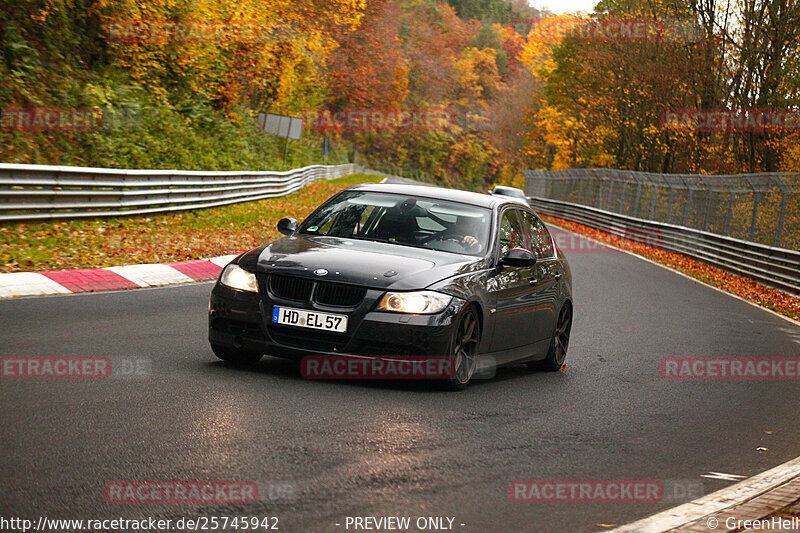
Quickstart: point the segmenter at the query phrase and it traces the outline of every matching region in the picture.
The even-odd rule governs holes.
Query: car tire
[[[223,360],[237,365],[248,366],[256,364],[261,359],[263,355],[259,353],[245,351],[230,347],[215,345],[211,345],[212,350],[217,357]]]
[[[544,360],[527,363],[529,368],[551,372],[559,371],[563,368],[567,354],[572,322],[572,309],[568,303],[562,307],[551,341],[547,355]]]
[[[479,316],[474,306],[469,305],[457,318],[451,341],[449,355],[454,376],[444,381],[444,389],[452,391],[464,390],[474,374],[477,367],[478,350],[481,336],[481,326]]]

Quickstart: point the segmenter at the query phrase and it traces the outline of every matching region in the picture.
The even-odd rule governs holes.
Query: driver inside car
[[[453,226],[442,231],[437,238],[440,240],[451,240],[458,243],[461,247],[463,252],[473,254],[481,251],[482,246],[476,235],[480,234],[479,227],[483,221],[483,217],[479,217],[459,216],[456,222]]]

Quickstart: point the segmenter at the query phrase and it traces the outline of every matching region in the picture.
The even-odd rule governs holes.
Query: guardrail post
[[[572,201],[571,196],[573,188],[573,180],[571,175],[566,175],[562,180],[562,186],[563,190],[562,195],[562,199],[566,201]]]
[[[129,183],[129,174],[125,173],[122,177],[122,187],[119,196],[117,200],[117,209],[121,211],[124,206],[124,196],[121,191],[127,190],[129,186],[128,181]]]
[[[776,234],[775,242],[774,247],[780,247],[781,245],[782,237],[785,215],[787,199],[787,195],[786,191],[782,191],[782,197],[778,223]]]
[[[609,190],[607,199],[606,204],[607,202],[606,208],[611,211],[611,203],[613,199],[614,178],[613,177],[609,177]]]
[[[754,190],[754,196],[753,205],[749,235],[749,240],[754,243],[755,235],[755,229],[757,222],[758,209],[760,198],[760,193]]]
[[[757,221],[758,206],[760,198],[759,197],[759,192],[755,185],[752,181],[749,176],[745,176],[746,181],[750,186],[753,192],[753,206],[751,216],[751,221],[749,233],[749,239],[751,242],[754,241],[755,232],[755,228]]]
[[[724,228],[724,235],[728,236],[730,233],[730,228],[732,216],[733,206],[735,199],[735,192],[731,190],[730,195],[728,209],[726,215],[725,223]]]
[[[708,227],[712,200],[712,196],[713,192],[709,187],[707,190],[707,199],[705,212],[703,224],[703,230],[706,231]]]
[[[688,227],[688,224],[690,209],[693,202],[693,189],[689,186],[688,191],[686,207],[684,211],[683,226]]]
[[[668,202],[666,222],[670,224],[672,216],[671,216],[674,197],[674,189],[671,183],[668,183],[669,189]]]
[[[51,214],[55,212],[55,205],[57,192],[51,197],[49,198],[49,202],[50,206],[46,211]],[[60,190],[60,177],[58,171],[54,175],[54,183],[53,190]]]
[[[659,187],[655,182],[653,185],[653,195],[651,200],[650,213],[650,220],[655,220],[655,213],[657,198],[659,191]]]
[[[601,202],[603,198],[603,183],[600,179],[595,177],[594,181],[597,185],[597,196],[594,202],[594,206],[599,209],[602,204]]]
[[[779,248],[781,245],[782,237],[788,193],[787,187],[779,177],[775,176],[775,178],[781,189],[781,203],[776,231],[775,243],[774,246]]]

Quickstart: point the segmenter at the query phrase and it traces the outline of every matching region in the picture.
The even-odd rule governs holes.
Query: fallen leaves
[[[318,181],[288,196],[172,215],[49,222],[30,224],[6,224],[0,228],[0,272],[38,271],[101,267],[198,259],[241,252],[280,237],[274,225],[283,217],[304,218],[327,198],[342,189],[361,182],[375,182],[382,178],[374,176],[356,175],[329,181]]]

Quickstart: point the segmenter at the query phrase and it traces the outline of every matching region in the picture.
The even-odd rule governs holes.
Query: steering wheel
[[[430,237],[426,242],[427,243],[438,241],[443,242],[452,242],[461,247],[463,251],[467,253],[471,252],[474,253],[479,251],[482,247],[480,243],[478,242],[474,244],[466,244],[464,241],[465,236],[460,236],[453,233],[446,233],[444,234],[436,234]]]
[[[461,240],[456,234],[450,233],[435,233],[421,240],[421,242],[426,243],[437,241],[445,241],[450,240],[460,242]]]

